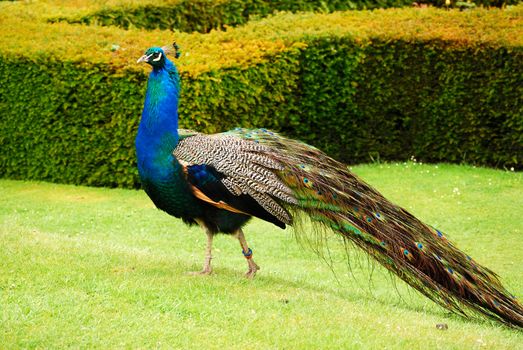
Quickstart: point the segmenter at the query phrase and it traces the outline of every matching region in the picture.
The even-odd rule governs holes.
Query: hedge
[[[355,0],[351,1],[339,0],[322,1],[318,0],[284,0],[280,1],[264,0],[182,0],[173,2],[165,2],[107,7],[95,10],[89,13],[75,16],[61,16],[49,18],[49,22],[65,21],[69,23],[95,24],[105,26],[115,25],[127,29],[131,27],[146,29],[173,29],[184,32],[191,32],[195,31],[205,33],[218,28],[223,29],[227,26],[235,26],[247,23],[253,17],[257,18],[265,17],[278,11],[288,11],[292,12],[307,11],[329,12],[343,10],[386,8],[407,6],[411,5],[412,0]]]
[[[138,72],[121,77],[102,66],[94,66],[87,69],[80,68],[68,63],[59,64],[47,61],[30,62],[3,57],[0,65],[1,93],[6,95],[1,104],[0,141],[2,152],[0,156],[0,172],[4,177],[101,186],[139,187],[135,161],[134,140],[145,93],[146,76]],[[292,94],[296,89],[296,78],[299,66],[292,55],[245,70],[233,69],[207,73],[194,78],[184,75],[181,126],[213,132],[236,125],[251,125],[264,123],[268,128],[279,129],[288,124],[287,117],[293,107],[281,102],[292,100]],[[15,85],[25,81],[31,81],[31,86],[21,89]],[[274,79],[270,77],[284,77],[284,79]]]
[[[451,48],[441,42],[412,43],[403,41],[389,42],[377,40],[366,46],[356,45],[342,37],[315,40],[314,49],[305,50],[302,62],[301,80],[305,93],[300,104],[300,123],[292,132],[300,138],[313,144],[346,161],[360,162],[372,159],[403,160],[413,156],[424,161],[437,162],[442,161],[522,168],[523,156],[523,50],[513,51],[506,48],[480,48],[475,47]]]
[[[176,35],[185,53],[178,62],[182,75],[181,126],[214,133],[237,126],[271,128],[318,146],[337,158],[350,163],[365,162],[371,159],[404,160],[413,156],[424,161],[448,161],[521,168],[523,163],[523,46],[521,32],[523,6],[509,11],[474,11],[463,13],[441,11],[395,10],[354,13],[280,15],[225,32]],[[172,37],[170,33],[82,27],[59,23],[51,25],[27,22],[25,28],[35,33],[29,42],[24,34],[11,29],[8,17],[0,24],[10,39],[0,38],[0,145],[0,175],[4,177],[104,186],[138,187],[139,183],[134,162],[134,136],[142,106],[148,67],[132,64],[147,46]],[[75,33],[82,34],[82,41],[75,40]],[[121,47],[110,51],[115,42]],[[46,51],[40,51],[45,41]]]
[[[161,1],[143,4],[135,3],[118,5],[100,8],[95,4],[88,13],[78,15],[50,17],[49,22],[65,21],[69,23],[95,24],[105,26],[113,25],[127,29],[131,27],[146,29],[170,29],[185,32],[196,32],[206,33],[214,29],[223,29],[227,26],[235,26],[247,23],[251,17],[257,18],[265,17],[278,11],[288,11],[292,12],[307,11],[326,12],[411,6],[414,1],[410,0],[355,0],[351,1],[343,0],[284,0],[280,1],[266,0],[181,0],[177,1]],[[495,6],[500,7],[513,4],[517,4],[520,0],[481,0],[467,1],[451,0],[449,7],[468,8],[472,6]],[[447,7],[445,0],[422,0],[417,3],[441,7]]]

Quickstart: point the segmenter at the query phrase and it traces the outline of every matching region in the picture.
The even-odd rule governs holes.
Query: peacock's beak
[[[149,55],[144,55],[137,60],[137,63],[146,62],[148,62],[149,58],[153,55],[151,54]]]

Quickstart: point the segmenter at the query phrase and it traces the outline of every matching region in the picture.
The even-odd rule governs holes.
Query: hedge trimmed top
[[[168,31],[123,30],[119,28],[78,25],[63,23],[47,23],[41,10],[46,8],[45,4],[0,3],[0,55],[27,57],[36,60],[41,59],[92,64],[106,64],[116,69],[142,70],[146,67],[134,64],[148,46],[169,44],[174,39],[182,46],[183,58],[178,62],[182,72],[194,76],[206,71],[231,67],[244,67],[264,61],[265,57],[308,44],[310,37],[327,36],[350,36],[363,43],[374,40],[431,41],[438,45],[469,46],[485,45],[495,47],[502,46],[519,50],[523,45],[523,5],[518,5],[503,11],[479,9],[464,12],[433,9],[390,9],[386,10],[337,12],[329,14],[303,13],[299,14],[283,13],[258,21],[253,21],[241,27],[204,34],[175,33]]]
[[[127,29],[131,27],[150,30],[155,29],[173,29],[185,32],[200,32],[205,33],[214,29],[245,24],[252,18],[263,18],[280,11],[298,12],[303,11],[328,12],[348,10],[384,8],[410,6],[412,0],[329,0],[325,1],[315,0],[219,0],[181,0],[177,1],[160,1],[152,3],[148,1],[136,4],[124,2],[119,5],[101,7],[93,4],[91,12],[71,15],[63,15],[49,18],[50,22],[64,21],[71,23],[79,23],[121,27]],[[502,0],[506,1],[519,1],[517,0]]]

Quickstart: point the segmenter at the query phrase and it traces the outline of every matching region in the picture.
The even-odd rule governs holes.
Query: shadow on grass
[[[434,307],[427,307],[414,303],[410,303],[404,299],[396,285],[399,279],[387,272],[391,291],[394,290],[399,299],[393,301],[374,296],[362,290],[356,293],[344,291],[344,284],[337,280],[338,289],[330,288],[302,280],[296,281],[276,276],[263,275],[263,272],[259,272],[253,281],[245,278],[243,270],[224,267],[215,268],[210,276],[198,275],[190,275],[190,271],[199,271],[201,265],[190,264],[180,261],[171,261],[173,268],[169,269],[164,267],[146,268],[144,272],[153,272],[156,276],[160,275],[166,277],[172,276],[174,271],[184,271],[182,280],[195,279],[202,281],[207,280],[215,286],[219,286],[224,289],[237,280],[237,285],[252,288],[253,284],[261,287],[274,285],[285,286],[292,289],[301,290],[315,294],[327,295],[333,298],[356,304],[376,304],[384,310],[398,309],[402,311],[413,312],[430,316],[436,319],[441,319],[441,322],[452,321],[464,322],[482,326],[501,326],[498,322],[483,318],[471,311],[467,318],[451,312],[434,303]],[[284,296],[277,302],[292,303],[293,298]],[[407,293],[420,295],[416,291],[408,289]]]

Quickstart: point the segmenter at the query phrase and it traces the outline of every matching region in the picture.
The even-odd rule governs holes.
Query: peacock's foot
[[[249,260],[249,270],[246,272],[245,277],[249,279],[251,279],[255,277],[257,271],[260,270],[260,267],[251,260]]]
[[[209,267],[205,267],[200,271],[195,271],[187,273],[190,275],[197,276],[207,276],[211,274],[212,273],[212,269]]]

